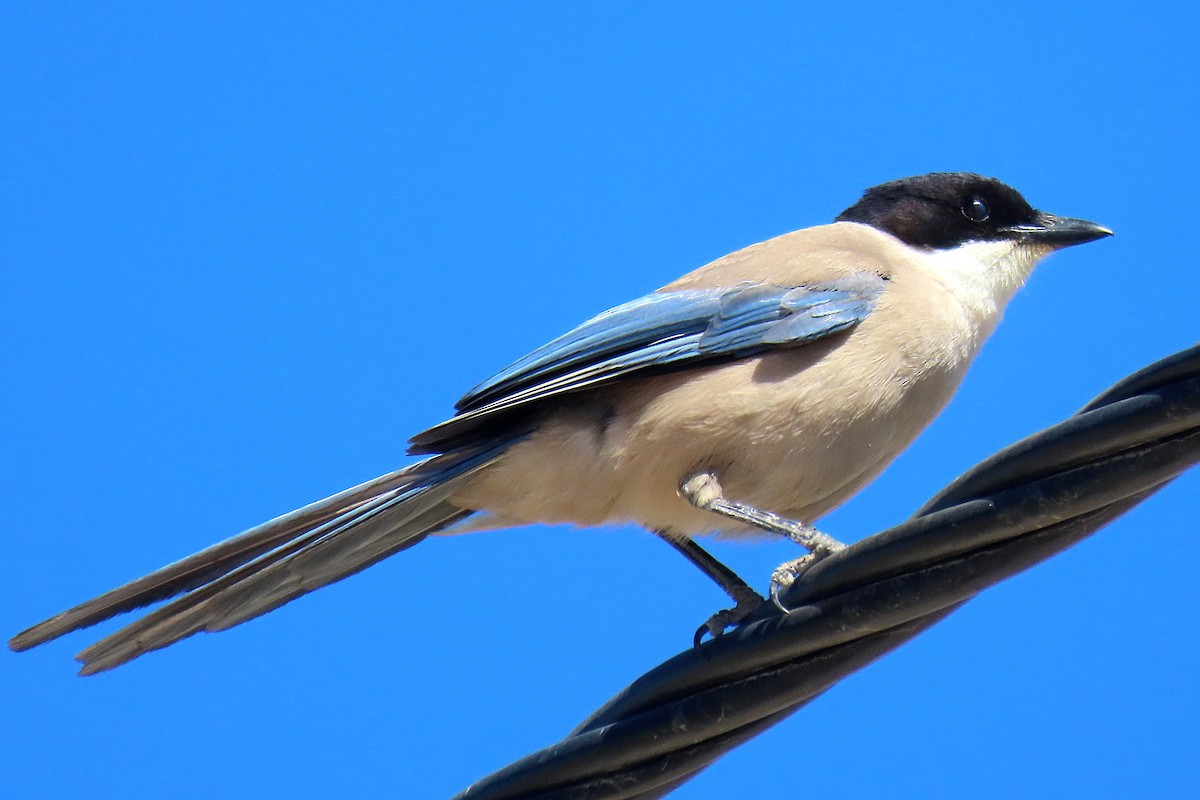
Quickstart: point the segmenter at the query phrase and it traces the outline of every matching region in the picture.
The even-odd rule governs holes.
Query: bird
[[[201,631],[226,630],[387,558],[429,537],[537,523],[568,523],[583,527],[634,523],[656,533],[717,581],[737,603],[701,627],[714,635],[744,618],[759,596],[697,543],[695,538],[786,533],[813,553],[775,570],[771,584],[786,583],[816,557],[842,546],[812,526],[877,476],[946,406],[1007,305],[1041,259],[1057,250],[1113,235],[1097,223],[1036,211],[1018,191],[996,179],[966,172],[939,172],[898,179],[869,188],[831,223],[804,228],[737,250],[638,298],[600,314],[525,356],[464,394],[450,418],[410,438],[409,454],[423,459],[274,519],[52,617],[12,637],[9,647],[22,651],[133,609],[169,601],[80,652],[81,675],[104,671]]]

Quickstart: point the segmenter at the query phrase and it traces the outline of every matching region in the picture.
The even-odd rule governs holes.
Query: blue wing
[[[412,438],[411,453],[438,452],[511,412],[555,396],[601,385],[635,372],[663,371],[749,356],[772,348],[802,345],[852,327],[867,318],[886,281],[876,275],[862,275],[810,286],[792,287],[747,282],[733,287],[657,292],[609,310],[533,352],[469,391],[456,405],[457,416]]]

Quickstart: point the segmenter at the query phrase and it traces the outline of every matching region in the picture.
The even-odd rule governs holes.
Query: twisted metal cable
[[[647,800],[666,795],[727,752],[800,709],[843,678],[911,639],[984,589],[1065,550],[1142,501],[1200,460],[1200,348],[1199,344],[1153,364],[1113,386],[1074,415],[997,453],[960,477],[905,522],[856,543],[814,565],[781,596],[789,615],[766,602],[740,628],[673,657],[634,681],[562,740],[487,776],[458,795],[455,800]]]

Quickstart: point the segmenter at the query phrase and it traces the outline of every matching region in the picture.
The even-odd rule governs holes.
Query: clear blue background
[[[851,540],[895,523],[978,459],[1067,415],[1122,375],[1197,341],[1197,50],[1194,3],[755,4],[450,4],[398,11],[395,4],[7,4],[0,27],[0,491],[4,509],[0,621],[5,634],[257,522],[402,464],[406,436],[443,418],[462,390],[571,325],[735,248],[833,217],[870,184],[929,170],[975,170],[1010,181],[1041,209],[1103,221],[1118,237],[1052,257],[1018,298],[951,407],[891,471],[822,526]],[[6,797],[445,797],[513,759],[554,741],[629,680],[680,649],[723,596],[663,545],[641,532],[537,528],[435,541],[226,634],[199,636],[98,678],[76,679],[70,656],[113,624],[20,655],[0,653],[0,794]],[[1199,726],[1197,475],[1194,471],[1091,540],[982,596],[945,623],[837,687],[799,715],[720,761],[676,796],[942,797],[1183,796],[1196,791]],[[716,551],[761,586],[790,546],[717,544]]]

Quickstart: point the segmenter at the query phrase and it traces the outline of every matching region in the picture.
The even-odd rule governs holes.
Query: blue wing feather
[[[550,373],[560,373],[574,367],[594,361],[602,355],[629,352],[688,330],[702,330],[719,306],[721,296],[708,290],[688,291],[650,294],[602,313],[566,334],[537,349],[466,393],[455,406],[460,411],[476,407],[508,392],[516,385],[527,385]]]
[[[863,321],[869,314],[886,281],[872,274],[800,287],[745,283],[732,287],[654,293],[609,310],[529,354],[467,393],[456,405],[457,416],[412,438],[412,452],[437,452],[442,444],[460,440],[499,414],[554,396],[596,386],[635,372],[683,367],[717,360],[744,357],[775,347],[797,346],[843,331]]]

